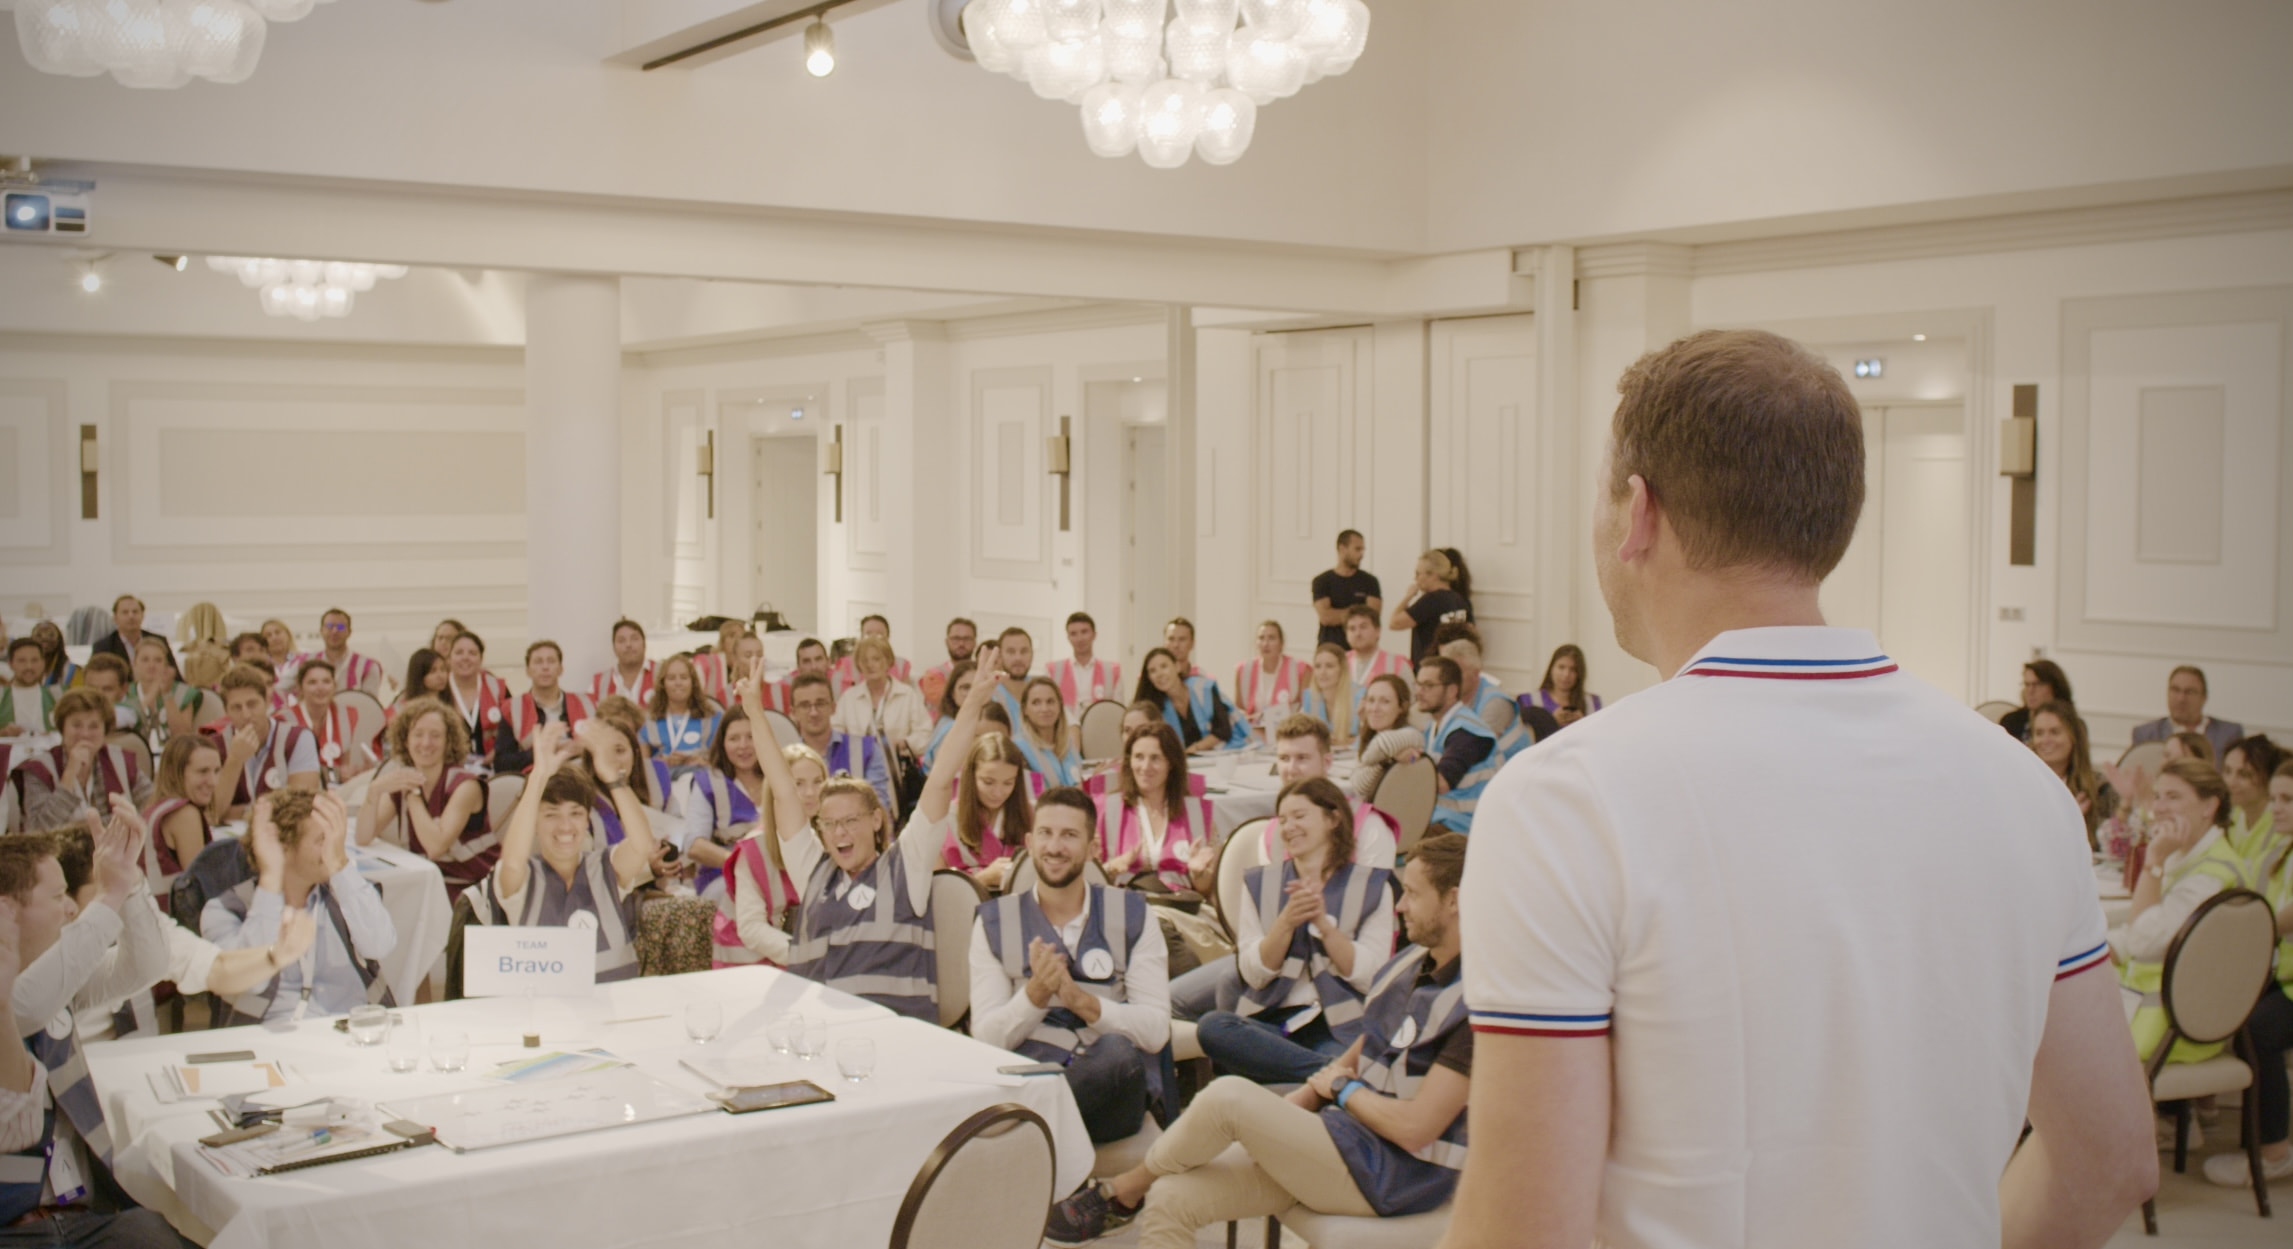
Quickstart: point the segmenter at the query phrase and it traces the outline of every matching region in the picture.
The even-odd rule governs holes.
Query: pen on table
[[[666,1019],[670,1017],[667,1013],[642,1016],[617,1018],[601,1021],[606,1025],[622,1024]]]
[[[307,1138],[293,1142],[286,1147],[287,1152],[304,1152],[324,1147],[332,1142],[331,1130],[324,1127],[312,1130]]]

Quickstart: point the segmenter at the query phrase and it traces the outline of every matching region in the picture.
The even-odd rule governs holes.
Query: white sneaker
[[[2221,1154],[2205,1159],[2204,1170],[2206,1178],[2213,1183],[2230,1188],[2243,1188],[2251,1186],[2251,1174],[2246,1154],[2241,1151]],[[2264,1157],[2262,1171],[2265,1179],[2273,1182],[2293,1177],[2293,1152],[2289,1152],[2272,1161]]]
[[[2175,1121],[2169,1116],[2156,1119],[2156,1145],[2161,1152],[2173,1150],[2175,1137]],[[2203,1127],[2193,1116],[2188,1133],[2187,1149],[2194,1154],[2201,1148],[2204,1138]]]

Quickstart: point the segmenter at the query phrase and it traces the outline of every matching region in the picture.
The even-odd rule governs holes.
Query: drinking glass
[[[785,1055],[795,1055],[801,1041],[802,1017],[794,1012],[785,1012],[771,1021],[766,1033],[767,1041],[775,1052]]]
[[[1236,768],[1236,758],[1232,753],[1225,753],[1216,758],[1213,764],[1213,770],[1216,783],[1223,788],[1231,784]]]
[[[801,1046],[799,1056],[808,1060],[820,1058],[826,1054],[828,1049],[826,1019],[806,1017],[803,1023]]]
[[[845,1080],[856,1083],[867,1080],[875,1069],[876,1049],[874,1041],[868,1038],[850,1037],[837,1041],[835,1055],[838,1070]]]
[[[353,1007],[348,1014],[348,1029],[351,1039],[359,1046],[371,1047],[382,1043],[389,1026],[389,1012],[385,1007],[370,1004]]]
[[[386,1042],[386,1053],[390,1069],[396,1073],[410,1073],[418,1068],[422,1054],[422,1035],[419,1023],[409,1016],[397,1016],[390,1022]]]
[[[467,1068],[471,1043],[466,1031],[450,1030],[432,1033],[427,1047],[431,1066],[439,1072],[459,1072]]]
[[[704,1044],[717,1037],[722,1025],[722,1014],[720,1005],[713,1001],[695,1001],[687,1004],[684,1013],[684,1026],[689,1038],[697,1043]]]

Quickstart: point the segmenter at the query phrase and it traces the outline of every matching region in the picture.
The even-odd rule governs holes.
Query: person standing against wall
[[[1314,577],[1311,588],[1318,625],[1317,646],[1327,644],[1347,645],[1346,622],[1348,612],[1354,607],[1365,606],[1373,613],[1380,613],[1383,606],[1379,580],[1361,567],[1366,543],[1360,531],[1348,528],[1339,533],[1336,544],[1336,565]]]

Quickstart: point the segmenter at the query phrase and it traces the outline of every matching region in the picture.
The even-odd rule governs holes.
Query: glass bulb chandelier
[[[108,72],[122,85],[143,88],[176,88],[198,78],[226,84],[245,81],[253,73],[264,46],[268,22],[296,22],[325,0],[15,0],[15,24],[25,59],[39,71],[68,76],[91,77]]]
[[[1099,156],[1117,158],[1136,152],[1152,168],[1177,168],[1196,155],[1219,166],[1238,160],[1251,142],[1258,107],[1294,94],[1307,84],[1350,70],[1366,46],[1371,11],[1363,0],[970,0],[961,18],[972,53],[982,67],[1026,82],[1039,97],[1079,104],[1086,143]]]
[[[210,270],[236,275],[245,287],[259,290],[263,309],[269,315],[308,321],[350,315],[356,293],[371,290],[378,280],[403,278],[409,270],[404,265],[211,255],[205,259]]]

